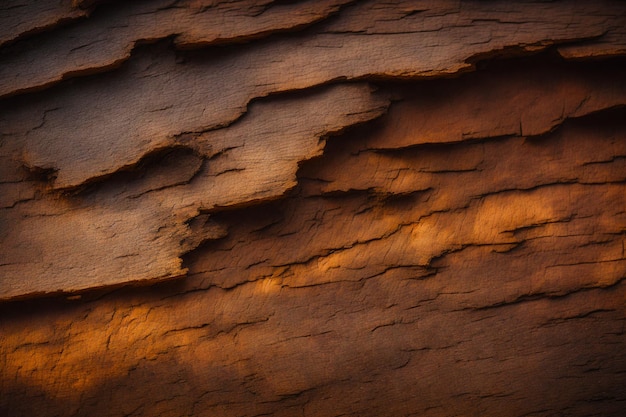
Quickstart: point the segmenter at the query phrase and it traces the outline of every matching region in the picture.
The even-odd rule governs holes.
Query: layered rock
[[[227,2],[81,2],[39,11],[32,5],[6,7],[6,16],[17,23],[3,30],[0,73],[0,243],[1,410],[7,415],[581,415],[617,415],[624,401],[626,293],[626,142],[625,11],[623,2],[556,2],[304,1],[241,1]]]

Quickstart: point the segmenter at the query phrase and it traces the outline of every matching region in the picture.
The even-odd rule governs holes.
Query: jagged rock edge
[[[126,62],[132,59],[133,54],[136,49],[146,44],[155,43],[170,39],[175,51],[197,51],[211,47],[242,44],[265,39],[269,37],[293,32],[319,24],[339,13],[342,8],[352,5],[358,0],[350,0],[344,4],[332,7],[327,14],[309,22],[286,27],[261,31],[248,35],[243,35],[223,38],[219,36],[212,41],[198,43],[177,41],[179,34],[172,33],[156,38],[142,38],[134,39],[124,48],[125,52],[122,56],[113,57],[108,64],[69,71],[63,73],[53,80],[40,84],[17,89],[0,95],[0,101],[6,99],[22,95],[44,91],[65,81],[113,71],[119,68]],[[43,34],[59,27],[65,26],[65,22],[58,22],[41,30],[36,30],[24,37],[24,39]],[[92,7],[86,16],[68,19],[67,24],[88,19],[97,7]],[[22,35],[4,43],[0,43],[0,53],[4,47],[22,40]],[[112,0],[95,0],[97,6],[106,7]]]

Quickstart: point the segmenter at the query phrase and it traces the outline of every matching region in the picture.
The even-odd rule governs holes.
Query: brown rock
[[[93,18],[53,32],[42,34],[37,40],[15,46],[3,58],[3,64],[0,70],[0,97],[41,89],[68,78],[102,72],[119,66],[129,58],[135,45],[172,37],[176,45],[182,48],[190,48],[248,40],[265,36],[274,32],[297,29],[323,19],[336,12],[347,0],[325,0],[289,2],[283,3],[272,0],[239,0],[233,3],[214,0],[204,1],[189,0],[185,1],[153,0],[134,2],[119,2],[100,10]]]
[[[6,8],[20,23],[8,30],[0,67],[0,335],[0,415],[15,416],[205,416],[333,416],[567,416],[622,415],[626,381],[626,117],[624,2],[299,1],[167,2],[151,1],[102,4],[86,1],[41,12]],[[88,17],[66,21],[75,8]]]
[[[85,8],[78,7],[77,2],[72,0],[43,0],[39,1],[17,0],[5,0],[0,8],[0,46],[26,36],[55,28],[55,26],[87,16],[88,10]]]
[[[24,180],[3,184],[10,197],[0,217],[5,229],[0,242],[5,249],[0,258],[1,298],[60,291],[67,292],[119,283],[179,277],[187,271],[181,267],[180,256],[206,239],[220,237],[224,232],[212,226],[208,232],[194,230],[187,225],[191,219],[218,206],[236,206],[258,200],[277,198],[296,185],[295,176],[298,163],[321,153],[326,135],[379,116],[386,108],[387,100],[370,95],[369,86],[352,84],[329,87],[309,95],[253,104],[246,116],[226,129],[214,130],[193,138],[193,152],[167,153],[141,177],[130,181],[115,177],[98,188],[73,195],[51,192],[42,183],[32,182],[29,190]],[[81,159],[69,146],[65,157]],[[96,159],[84,159],[84,163],[97,163]]]

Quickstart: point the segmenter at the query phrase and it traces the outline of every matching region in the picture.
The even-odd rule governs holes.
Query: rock
[[[4,9],[0,57],[0,416],[296,415],[435,416],[620,415],[626,398],[626,340],[624,336],[626,284],[626,152],[625,3],[617,1],[506,2],[440,1],[147,1],[131,2],[89,0],[55,4],[14,2]]]
[[[388,100],[371,94],[368,85],[334,85],[305,96],[255,103],[241,120],[227,128],[214,130],[192,137],[181,138],[170,144],[181,149],[158,156],[144,174],[135,178],[126,178],[120,174],[74,194],[61,193],[48,189],[41,182],[24,180],[2,184],[8,195],[16,197],[6,202],[2,220],[4,232],[0,241],[5,248],[0,259],[1,299],[39,293],[67,292],[128,282],[171,279],[185,275],[186,269],[181,267],[181,256],[208,238],[220,238],[224,232],[213,227],[207,232],[190,228],[188,223],[200,214],[221,206],[236,206],[279,197],[295,186],[298,164],[321,153],[327,135],[379,116],[386,108]],[[98,164],[97,157],[115,162],[115,154],[103,135],[97,142],[84,142],[105,151],[104,155],[85,156],[70,143],[60,143],[65,150],[48,150],[49,155],[65,154],[64,159],[80,170],[81,161],[91,167]],[[8,161],[21,151],[8,151],[5,156]],[[169,146],[159,143],[152,152],[161,151]]]

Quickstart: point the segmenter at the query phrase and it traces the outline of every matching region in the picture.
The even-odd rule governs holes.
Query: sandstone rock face
[[[626,4],[620,1],[278,1],[11,1],[0,12],[0,116],[0,414],[10,416],[266,416],[486,416],[611,416],[623,413],[626,396]]]

